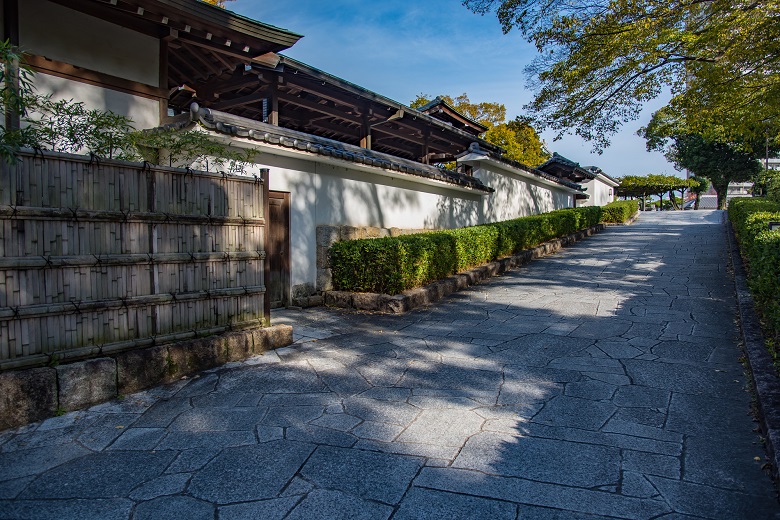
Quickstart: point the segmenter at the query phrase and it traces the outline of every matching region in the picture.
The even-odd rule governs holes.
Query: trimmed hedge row
[[[767,335],[774,346],[770,351],[778,365],[778,353],[775,349],[779,346],[780,334],[780,231],[769,231],[768,223],[774,221],[780,222],[780,203],[764,199],[748,198],[736,198],[729,201],[728,211],[729,219],[733,224],[741,252],[748,265],[748,283],[755,299],[757,308],[762,316]]]
[[[600,223],[602,212],[600,207],[568,209],[501,222],[450,230],[437,231],[386,238],[366,239],[337,242],[329,251],[333,283],[336,289],[342,291],[383,293],[392,295],[442,279],[453,274],[535,246],[545,241],[564,236]]]
[[[603,207],[602,222],[609,223],[624,223],[639,210],[639,202],[636,200],[620,200],[618,201],[614,201]]]

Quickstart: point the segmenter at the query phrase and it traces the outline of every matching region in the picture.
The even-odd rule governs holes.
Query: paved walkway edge
[[[778,478],[778,468],[780,468],[780,380],[770,354],[766,348],[764,338],[752,295],[749,290],[745,270],[731,223],[727,221],[726,225],[734,274],[741,332],[750,369],[752,373],[752,381],[756,397],[760,424],[771,464],[775,485],[780,488]]]
[[[340,291],[329,291],[324,293],[325,304],[329,306],[388,314],[400,314],[421,306],[436,302],[449,295],[520,266],[524,265],[535,259],[553,254],[563,248],[605,229],[605,224],[598,224],[591,227],[569,235],[543,243],[536,247],[524,250],[514,255],[500,259],[478,267],[470,269],[420,288],[409,290],[397,295]]]

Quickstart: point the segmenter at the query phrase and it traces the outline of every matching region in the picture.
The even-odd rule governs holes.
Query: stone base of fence
[[[400,314],[421,306],[431,304],[451,294],[528,263],[532,260],[554,253],[567,246],[603,230],[605,225],[599,224],[592,227],[567,236],[552,240],[535,247],[472,269],[467,270],[420,288],[412,289],[396,295],[339,291],[328,291],[324,293],[325,305],[388,314]]]
[[[52,367],[25,369],[0,373],[0,430],[19,426],[64,412],[85,408],[127,394],[164,383],[169,383],[196,372],[216,367],[231,361],[239,361],[266,351],[289,345],[293,342],[292,327],[284,324],[265,328],[251,329],[203,338],[121,352],[114,355]]]

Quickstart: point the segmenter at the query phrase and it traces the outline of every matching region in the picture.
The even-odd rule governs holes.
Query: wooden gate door
[[[286,307],[289,303],[290,284],[290,193],[269,191],[269,212],[267,258],[270,268],[267,290],[272,308]]]

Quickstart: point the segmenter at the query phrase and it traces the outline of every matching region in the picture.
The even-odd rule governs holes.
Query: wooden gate
[[[271,308],[285,307],[289,304],[290,288],[290,193],[270,191],[268,196],[269,206],[269,217],[267,253],[270,272],[267,287]]]

